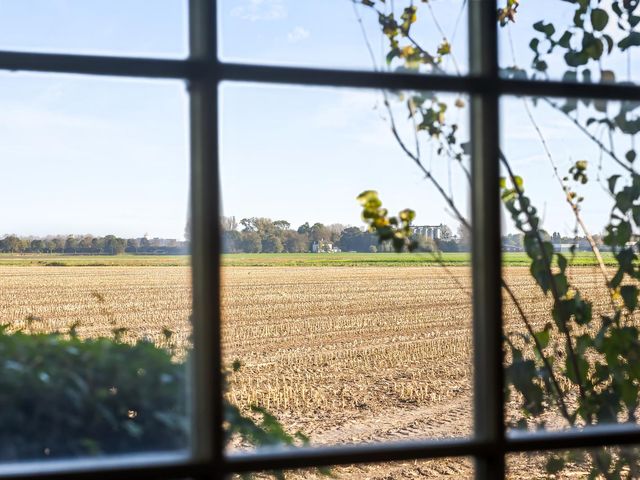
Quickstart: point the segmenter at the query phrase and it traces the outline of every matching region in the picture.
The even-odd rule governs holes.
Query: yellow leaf
[[[411,46],[407,46],[403,48],[402,48],[400,56],[404,58],[408,57],[414,54],[415,53],[415,49]]]
[[[438,47],[437,52],[440,55],[446,55],[451,53],[451,46],[448,41],[444,40],[442,44]]]

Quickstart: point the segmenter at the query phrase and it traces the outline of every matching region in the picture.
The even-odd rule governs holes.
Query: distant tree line
[[[101,236],[86,235],[48,236],[43,238],[25,237],[19,237],[15,235],[8,235],[0,239],[0,253],[47,253],[70,254],[92,254],[117,255],[126,253],[143,254],[175,254],[188,253],[188,242],[181,242],[174,239],[168,239],[156,238],[150,239],[146,237],[136,238],[123,238],[112,235]]]
[[[243,218],[238,222],[234,216],[221,218],[221,226],[223,237],[223,252],[228,253],[303,253],[316,251],[378,252],[393,251],[390,245],[384,243],[380,244],[376,235],[357,227],[339,224],[305,223],[294,229],[287,220],[274,220],[262,217]],[[458,242],[453,237],[449,228],[444,225],[442,238],[436,239],[422,239],[422,251],[458,251],[460,247]]]
[[[575,246],[575,251],[591,251],[591,245],[589,241],[586,237],[577,235],[571,236],[562,235],[558,232],[554,232],[550,235],[546,230],[541,230],[541,236],[544,241],[551,242],[554,247],[559,251],[560,247]],[[524,240],[524,236],[521,232],[516,234],[509,234],[502,237],[503,250],[514,251],[525,251]],[[602,251],[607,251],[611,249],[603,242],[603,235],[599,234],[593,234],[592,239],[597,247]],[[638,239],[632,236],[632,241],[635,243]]]
[[[311,224],[307,222],[295,228],[286,220],[274,220],[262,217],[243,218],[238,222],[234,216],[222,216],[223,253],[305,253],[314,251],[314,243],[317,251],[371,252],[390,252],[394,249],[387,243],[380,244],[377,236],[362,228],[335,223],[327,225],[318,222]],[[190,251],[189,242],[172,239],[142,237],[138,238],[123,238],[112,235],[101,236],[85,235],[61,235],[41,237],[22,237],[12,234],[0,238],[0,253],[38,253],[115,255],[127,253],[136,254],[184,254]],[[438,238],[417,237],[420,245],[419,251],[465,252],[470,250],[470,233],[460,225],[455,236],[447,225],[441,225]],[[578,251],[591,249],[586,239],[578,236],[568,237],[555,232],[551,235],[542,230],[543,237],[555,245],[575,244]],[[507,234],[502,237],[503,249],[509,251],[523,251],[523,234]],[[605,249],[601,235],[594,235],[594,239],[601,249]]]

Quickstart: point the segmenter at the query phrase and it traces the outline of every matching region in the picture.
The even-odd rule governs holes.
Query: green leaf
[[[631,226],[629,222],[621,222],[617,228],[617,235],[616,240],[618,245],[625,245],[630,240],[632,231]]]
[[[638,387],[629,381],[626,380],[619,383],[620,392],[622,401],[624,402],[628,409],[633,409],[637,405],[638,399]]]
[[[574,367],[574,362],[571,356],[567,355],[565,364],[566,372],[567,377],[575,384],[580,384],[585,377],[589,367],[588,363],[584,358],[578,357],[575,358],[575,362],[577,365],[578,371],[577,373]]]
[[[632,208],[632,215],[634,222],[637,226],[640,226],[640,205],[634,205]]]
[[[615,83],[615,74],[613,71],[609,70],[602,70],[601,73],[600,82],[603,83]]]
[[[539,347],[543,349],[547,347],[550,339],[550,329],[546,327],[545,328],[545,329],[539,332],[536,332],[535,335],[536,339],[540,345],[541,346]],[[550,327],[550,323],[546,326]]]
[[[609,190],[611,193],[615,193],[615,185],[620,177],[621,176],[616,174],[609,177],[607,181],[608,183]]]
[[[513,181],[516,187],[521,191],[523,191],[524,182],[521,176],[514,176],[513,179]]]
[[[632,163],[635,161],[636,157],[637,156],[635,151],[633,150],[629,150],[625,155],[626,160],[631,163]]]
[[[618,47],[623,51],[634,46],[640,46],[640,32],[636,31],[632,31],[628,36],[623,39],[618,43]]]
[[[556,289],[558,296],[562,297],[567,294],[568,288],[568,283],[567,278],[564,274],[560,273],[553,276],[554,281]]]
[[[602,31],[606,26],[609,20],[609,16],[605,10],[598,8],[594,8],[591,13],[591,22],[594,29],[598,31]]]
[[[505,371],[507,382],[512,384],[524,397],[524,402],[523,407],[526,412],[536,415],[542,413],[543,409],[542,403],[544,396],[542,389],[534,380],[538,378],[538,373],[533,360],[523,360],[516,356],[514,351],[514,359],[512,364],[507,367]]]
[[[562,81],[565,82],[573,83],[577,82],[577,72],[574,70],[568,70],[563,74]]]
[[[539,21],[533,25],[533,28],[538,31],[542,33],[548,38],[552,36],[555,32],[555,28],[553,24],[549,23],[545,25],[543,21]]]
[[[607,53],[610,54],[613,50],[613,48],[615,44],[613,39],[610,35],[604,34],[603,37],[604,39],[607,43]]]
[[[546,61],[536,61],[534,64],[534,68],[539,71],[544,72],[548,69],[548,65]]]
[[[578,106],[578,100],[574,98],[570,98],[568,99],[567,99],[563,106],[561,108],[562,112],[569,113],[576,110]]]
[[[602,55],[604,51],[604,46],[602,40],[599,39],[590,34],[585,34],[582,41],[583,51],[582,53],[595,60],[598,60]]]
[[[621,17],[623,13],[621,8],[618,2],[616,1],[614,1],[612,5],[612,9],[616,14],[619,17]]]
[[[570,46],[570,42],[572,35],[569,31],[565,31],[561,37],[558,41],[558,45],[559,45],[564,48],[569,48]]]
[[[399,216],[402,221],[407,223],[411,223],[415,218],[416,215],[414,210],[409,209],[405,209],[400,212],[399,211]]]
[[[626,308],[632,313],[637,307],[638,303],[638,287],[631,285],[625,285],[620,288],[620,293],[623,299]]]
[[[579,52],[571,50],[567,52],[564,56],[565,61],[569,66],[573,67],[577,67],[582,66],[587,64],[589,60],[589,55],[585,52]]]
[[[357,199],[362,205],[375,204],[381,204],[377,192],[372,190],[367,190],[358,195]]]
[[[624,271],[621,269],[619,269],[609,282],[611,287],[612,288],[616,288],[619,286],[623,279],[624,275]]]
[[[547,473],[551,474],[555,474],[561,471],[564,467],[565,463],[564,459],[559,456],[554,454],[554,455],[550,457],[547,461],[546,465],[546,469]]]
[[[561,254],[557,254],[557,262],[561,272],[564,273],[567,267],[568,262],[565,256]]]

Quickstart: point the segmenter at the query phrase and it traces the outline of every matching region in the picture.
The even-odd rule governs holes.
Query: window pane
[[[635,421],[638,402],[637,343],[640,339],[637,326],[638,230],[638,202],[640,179],[634,168],[635,143],[622,121],[633,124],[637,109],[632,103],[514,98],[505,98],[502,103],[503,121],[502,146],[506,160],[502,166],[506,177],[503,198],[505,206],[504,277],[511,290],[505,291],[506,372],[511,394],[507,402],[508,424],[513,427],[558,429],[603,423]],[[511,179],[507,164],[515,176]]]
[[[189,176],[188,134],[185,119],[189,102],[180,82],[148,82],[47,75],[3,74],[1,78],[0,154],[4,160],[5,181],[0,194],[4,234],[0,236],[0,400],[0,462],[186,449],[188,432],[185,360],[189,349],[191,299],[189,246],[185,238]]]
[[[414,478],[445,479],[443,478],[474,479],[473,459],[463,457],[461,458],[446,458],[430,460],[417,460],[409,461],[337,466],[322,470],[318,469],[305,469],[285,471],[286,478],[291,480],[306,479],[320,480],[331,476],[338,479],[379,479]],[[257,478],[274,478],[267,474],[256,474]],[[233,475],[233,479],[239,479],[240,475]]]
[[[226,61],[317,67],[421,72],[458,75],[467,73],[467,17],[466,0],[452,0],[437,2],[413,2],[409,1],[389,2],[382,0],[352,2],[339,0],[327,0],[320,2],[300,2],[288,0],[242,1],[219,1],[221,58]]]
[[[640,77],[637,63],[640,52],[640,33],[638,27],[640,12],[637,1],[609,0],[594,2],[569,2],[562,0],[540,0],[534,3],[519,2],[498,12],[504,25],[498,27],[500,31],[500,64],[506,76],[527,76],[539,79],[549,79],[576,82],[637,82]]]
[[[382,92],[288,87],[265,87],[247,84],[226,83],[221,90],[221,168],[224,211],[223,302],[223,352],[227,367],[238,361],[241,369],[229,375],[228,402],[260,422],[259,407],[274,415],[290,434],[300,430],[314,445],[468,435],[471,429],[471,293],[469,235],[462,222],[468,222],[468,158],[464,153],[468,136],[466,98],[454,95],[386,92],[391,110],[385,109]],[[415,253],[395,253],[388,241],[381,245],[376,235],[366,231],[357,197],[363,191],[375,189],[390,217],[408,206],[417,212],[407,239],[417,246]],[[389,127],[392,114],[400,141],[415,156],[416,129],[407,109],[407,101],[414,104],[422,171],[402,148]],[[447,197],[453,197],[460,219],[424,174],[430,172]],[[249,446],[234,436],[232,447]],[[405,239],[402,231],[396,231],[401,247]],[[373,192],[365,197],[375,205]],[[379,226],[388,221],[379,216]]]
[[[525,478],[546,478],[553,475],[551,478],[563,479],[567,478],[637,478],[640,466],[638,461],[640,453],[637,446],[629,446],[621,447],[616,446],[591,449],[579,449],[554,452],[533,452],[518,454],[511,454],[506,457],[507,478],[512,479]]]
[[[2,0],[0,4],[0,50],[28,51],[44,53],[63,53],[182,58],[188,56],[187,31],[187,0],[156,0],[151,3],[142,0],[124,1],[96,0],[89,2],[78,0],[24,0],[17,2]]]

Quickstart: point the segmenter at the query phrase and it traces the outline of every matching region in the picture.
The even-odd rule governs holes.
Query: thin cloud
[[[287,11],[285,6],[283,0],[245,0],[242,5],[238,5],[231,10],[231,16],[237,17],[248,21],[273,20],[277,20],[285,18],[287,15]]]
[[[296,26],[292,31],[287,34],[287,38],[289,43],[297,43],[302,41],[310,37],[310,32],[305,28],[300,26]]]

